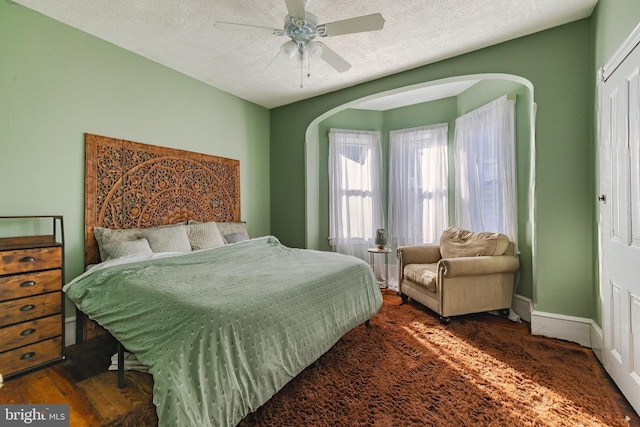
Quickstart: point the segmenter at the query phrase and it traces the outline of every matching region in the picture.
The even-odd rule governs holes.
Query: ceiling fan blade
[[[282,29],[277,29],[266,27],[235,23],[223,22],[219,21],[214,23],[214,27],[221,30],[230,31],[238,31],[254,33],[273,35],[282,35],[283,33]]]
[[[285,0],[286,5],[288,12],[288,14],[292,17],[303,19],[306,19],[305,3],[304,0]]]
[[[352,65],[349,63],[334,51],[322,43],[318,42],[322,47],[322,51],[320,56],[322,60],[323,60],[337,71],[341,73],[347,71]]]
[[[265,70],[269,69],[276,61],[280,61],[284,56],[284,53],[280,51],[278,51],[278,52],[273,58],[267,65],[265,68]]]
[[[377,13],[348,19],[319,25],[316,30],[318,34],[322,37],[332,36],[362,32],[379,30],[383,28],[385,20],[380,13]]]

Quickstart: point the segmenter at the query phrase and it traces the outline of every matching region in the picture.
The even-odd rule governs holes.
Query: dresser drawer
[[[18,273],[56,268],[60,268],[62,263],[62,247],[45,247],[41,248],[24,249],[5,251],[0,251],[0,275]]]
[[[29,321],[0,329],[0,353],[46,339],[61,335],[62,321],[62,315],[58,314],[44,318]]]
[[[37,318],[60,313],[61,311],[61,291],[51,293],[13,300],[0,303],[0,327],[14,323],[18,323]]]
[[[62,358],[62,337],[56,337],[51,339],[16,349],[8,352],[0,353],[0,365],[2,368],[2,374],[6,376],[38,365],[47,362]]]
[[[0,277],[0,301],[19,298],[34,295],[61,290],[62,284],[62,271],[60,269],[37,272],[30,272],[17,275]]]

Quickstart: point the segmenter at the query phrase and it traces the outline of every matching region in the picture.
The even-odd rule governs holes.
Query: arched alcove
[[[533,279],[531,268],[534,244],[533,239],[534,218],[533,203],[535,184],[535,137],[535,117],[534,88],[530,81],[519,76],[495,73],[456,76],[399,88],[369,96],[343,104],[324,113],[313,120],[306,130],[305,138],[306,184],[306,248],[327,250],[327,233],[326,226],[328,211],[326,207],[325,195],[321,193],[321,180],[327,180],[326,172],[321,168],[321,160],[328,154],[324,152],[326,143],[321,144],[320,126],[323,122],[348,109],[357,109],[365,103],[386,97],[395,97],[412,98],[415,105],[436,100],[432,98],[422,101],[414,96],[420,92],[434,92],[438,89],[453,83],[469,82],[474,84],[467,88],[465,92],[484,84],[485,91],[491,96],[492,89],[485,88],[498,86],[489,82],[505,82],[505,86],[518,88],[517,110],[518,182],[519,240],[521,248],[521,256],[526,277],[524,291],[526,296],[531,296]],[[468,96],[459,108],[460,115],[480,106],[468,101]],[[462,96],[445,94],[444,96]],[[454,129],[450,128],[451,135]]]

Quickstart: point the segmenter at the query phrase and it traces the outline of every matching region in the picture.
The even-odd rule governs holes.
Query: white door
[[[640,31],[635,31],[601,73],[599,92],[599,136],[600,221],[601,266],[600,289],[602,300],[602,320],[604,344],[603,353],[605,368],[636,411],[640,413],[640,48],[638,43]]]

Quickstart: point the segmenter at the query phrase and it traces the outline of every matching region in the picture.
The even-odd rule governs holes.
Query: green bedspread
[[[103,326],[143,363],[149,367],[154,379],[153,399],[161,426],[234,426],[247,414],[262,405],[289,381],[333,346],[345,333],[373,316],[382,304],[381,293],[369,266],[359,259],[334,253],[287,248],[274,237],[264,237],[218,248],[184,255],[108,267],[80,278],[66,290],[68,296],[83,312]]]

